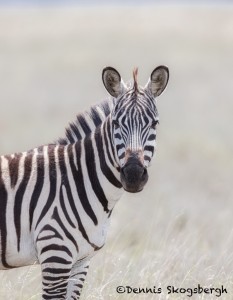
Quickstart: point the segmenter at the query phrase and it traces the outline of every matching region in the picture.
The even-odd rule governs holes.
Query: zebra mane
[[[82,139],[90,134],[99,126],[103,123],[106,118],[111,112],[115,104],[115,100],[114,98],[110,98],[98,104],[91,106],[90,109],[82,113],[77,114],[76,119],[74,122],[69,123],[68,127],[66,129],[64,138],[60,138],[55,142],[56,144],[65,145],[77,142],[77,141]]]
[[[138,92],[138,83],[137,79],[138,75],[138,68],[135,68],[133,71],[133,79],[134,83],[133,81],[133,86],[136,92],[137,90]]]

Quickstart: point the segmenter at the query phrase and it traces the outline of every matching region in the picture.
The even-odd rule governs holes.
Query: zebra
[[[159,119],[156,103],[156,97],[160,95],[166,87],[169,77],[169,69],[164,66],[159,66],[153,70],[148,82],[144,88],[138,85],[137,76],[138,70],[134,68],[132,84],[125,84],[117,70],[111,67],[104,68],[102,74],[103,84],[110,95],[108,99],[99,104],[93,106],[87,111],[78,115],[75,121],[69,124],[63,137],[50,144],[44,145],[28,151],[0,157],[0,268],[5,270],[37,263],[41,265],[42,281],[42,299],[79,299],[88,270],[91,257],[104,246],[108,227],[113,208],[125,191],[133,193],[140,192],[144,187],[148,179],[147,169],[155,151],[156,129]]]

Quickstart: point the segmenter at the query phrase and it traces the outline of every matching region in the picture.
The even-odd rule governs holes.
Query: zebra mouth
[[[134,190],[127,188],[126,189],[123,185],[123,187],[126,192],[133,193],[138,193],[142,191],[143,189],[143,188],[138,190]]]
[[[121,182],[125,191],[132,193],[136,193],[142,191],[144,187],[148,180],[148,176],[147,169],[142,166],[138,164],[132,163],[127,163],[121,170]]]

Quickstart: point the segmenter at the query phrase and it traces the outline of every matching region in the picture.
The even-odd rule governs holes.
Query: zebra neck
[[[113,138],[111,114],[106,119],[101,125],[101,126],[97,127],[95,131],[95,138],[96,144],[98,147],[100,155],[101,155],[101,148],[102,148],[105,154],[108,164],[111,168],[114,173],[115,171],[117,177],[119,177],[120,171],[119,162],[118,158],[117,153],[113,144]],[[103,159],[104,161],[104,156]]]
[[[120,173],[116,166],[115,155],[112,151],[114,151],[111,142],[111,130],[109,130],[109,122],[108,117],[105,122],[95,130],[92,134],[88,136],[84,139],[77,142],[75,148],[76,149],[77,161],[81,160],[81,165],[86,171],[88,175],[88,179],[90,183],[91,188],[102,205],[106,212],[111,211],[114,206],[116,202],[121,196],[123,194],[123,190],[122,185],[120,181]]]

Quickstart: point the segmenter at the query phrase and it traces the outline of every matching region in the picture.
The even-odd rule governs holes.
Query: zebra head
[[[123,187],[126,191],[134,193],[142,190],[148,179],[147,169],[155,151],[156,129],[159,119],[155,98],[161,94],[166,87],[169,77],[169,71],[167,67],[163,66],[159,66],[153,70],[148,82],[144,88],[140,87],[137,82],[137,68],[133,72],[133,84],[130,86],[126,86],[117,70],[111,67],[106,67],[102,74],[103,82],[107,90],[115,99],[115,105],[111,114],[112,134],[112,142],[115,148],[116,157],[120,170],[120,176]]]

